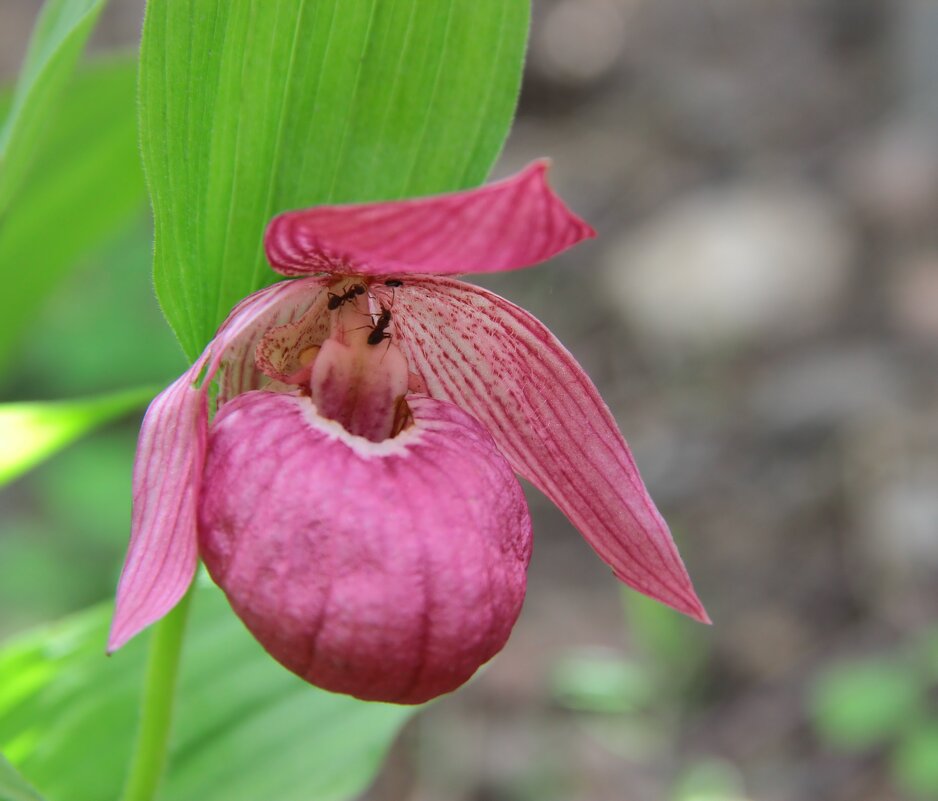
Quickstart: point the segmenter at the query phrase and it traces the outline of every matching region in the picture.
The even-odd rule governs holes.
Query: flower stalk
[[[124,791],[121,797],[122,801],[153,801],[156,797],[165,770],[172,722],[182,646],[193,592],[192,587],[173,610],[155,625],[150,644],[140,708],[140,723]]]

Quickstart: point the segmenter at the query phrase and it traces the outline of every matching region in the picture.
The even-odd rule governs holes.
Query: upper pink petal
[[[264,235],[268,259],[275,269],[287,275],[329,272],[368,275],[421,273],[441,275],[505,271],[529,266],[547,259],[594,234],[593,229],[569,209],[546,182],[547,161],[537,161],[510,178],[472,190],[426,198],[342,206],[325,206],[284,213],[274,218]]]
[[[303,281],[283,282],[253,294],[236,306],[195,364],[152,402],[143,420],[135,460],[133,482],[133,505],[130,542],[117,591],[115,611],[107,649],[112,652],[173,608],[190,584],[197,565],[196,518],[208,419],[207,391],[212,378],[224,367],[219,403],[257,383],[260,374],[254,366],[254,348],[267,328],[302,314],[322,290],[322,280],[314,278]]]
[[[448,400],[468,411],[486,426],[513,467],[549,497],[560,508],[621,580],[638,590],[702,621],[708,620],[665,523],[646,490],[627,445],[593,383],[570,354],[542,323],[524,310],[485,290],[447,278],[410,279],[395,293],[394,314],[400,347],[432,396]]]
[[[523,493],[509,466],[482,425],[457,407],[429,398],[411,398],[414,424],[395,438],[376,443],[349,434],[335,423],[319,416],[309,398],[253,391],[225,405],[212,424],[200,506],[200,550],[207,567],[249,629],[279,662],[317,686],[371,700],[415,704],[457,688],[504,645],[522,605],[531,544],[530,523]]]

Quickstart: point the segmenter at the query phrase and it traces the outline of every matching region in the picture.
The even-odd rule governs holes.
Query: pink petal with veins
[[[237,305],[194,365],[151,403],[141,426],[134,468],[131,538],[117,592],[115,611],[107,649],[112,653],[140,631],[170,611],[189,587],[196,568],[196,517],[208,422],[207,389],[221,366],[225,368],[218,403],[226,401],[231,395],[258,384],[263,377],[254,366],[254,350],[261,336],[273,325],[281,325],[302,315],[321,293],[324,279],[311,278],[301,281],[283,282],[255,293]],[[202,370],[206,373],[197,387]]]
[[[431,396],[452,402],[476,417],[487,428],[514,469],[534,484],[558,506],[622,582],[699,620],[709,622],[665,523],[646,490],[627,445],[593,383],[570,354],[541,322],[509,301],[477,287],[447,278],[411,278],[395,291],[394,314],[399,346]]]
[[[194,575],[197,563],[197,547],[195,533],[199,483],[204,456],[207,427],[207,409],[203,394],[192,386],[200,374],[198,363],[152,401],[145,416],[139,437],[133,475],[133,503],[131,540],[119,584],[114,616],[108,642],[108,651],[113,652],[141,630],[166,614],[185,593]]]
[[[281,382],[300,383],[309,379],[309,366],[312,358],[329,335],[330,319],[327,310],[327,292],[321,292],[303,316],[295,320],[272,328],[259,339],[255,352],[255,365],[265,374]],[[244,389],[256,389],[260,387],[252,386]]]
[[[593,229],[569,209],[546,182],[547,161],[537,161],[510,178],[473,190],[425,198],[355,205],[317,207],[278,215],[269,225],[264,240],[269,261],[281,274],[292,275],[325,272],[363,275],[484,273],[519,269],[545,260],[594,235]]]
[[[375,443],[348,434],[338,424],[320,417],[307,397],[252,391],[225,405],[212,425],[199,514],[200,548],[205,564],[251,632],[278,661],[314,685],[370,700],[415,704],[457,688],[503,647],[522,605],[531,546],[530,522],[520,485],[484,428],[466,413],[448,403],[418,396],[409,400],[415,423],[395,438]]]

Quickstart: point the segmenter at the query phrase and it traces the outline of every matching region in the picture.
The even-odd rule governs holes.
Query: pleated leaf
[[[248,634],[217,589],[210,585],[197,591],[182,661],[179,694],[167,776],[159,796],[162,801],[257,801],[262,798],[283,801],[340,801],[356,797],[371,783],[397,731],[413,713],[413,708],[362,702],[312,688],[276,664]],[[0,649],[0,749],[49,801],[97,801],[118,798],[134,737],[147,636],[139,638],[110,658],[103,656],[111,607],[105,605],[17,639]]]
[[[262,239],[266,223],[280,211],[317,204],[388,199],[453,190],[483,182],[507,135],[517,99],[529,17],[528,0],[149,0],[141,57],[141,142],[156,224],[154,277],[162,307],[189,357],[194,359],[235,301],[275,279],[263,256]]]
[[[50,132],[39,147],[32,167],[7,212],[0,219],[0,372],[4,369],[25,329],[51,291],[82,259],[126,228],[144,209],[145,193],[136,134],[136,61],[128,56],[107,58],[78,68],[50,118]]]

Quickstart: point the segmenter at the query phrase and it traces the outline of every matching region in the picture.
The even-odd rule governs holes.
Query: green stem
[[[155,625],[151,638],[142,698],[139,730],[123,795],[121,801],[152,801],[156,796],[165,769],[183,638],[193,591],[191,587],[173,610]]]

